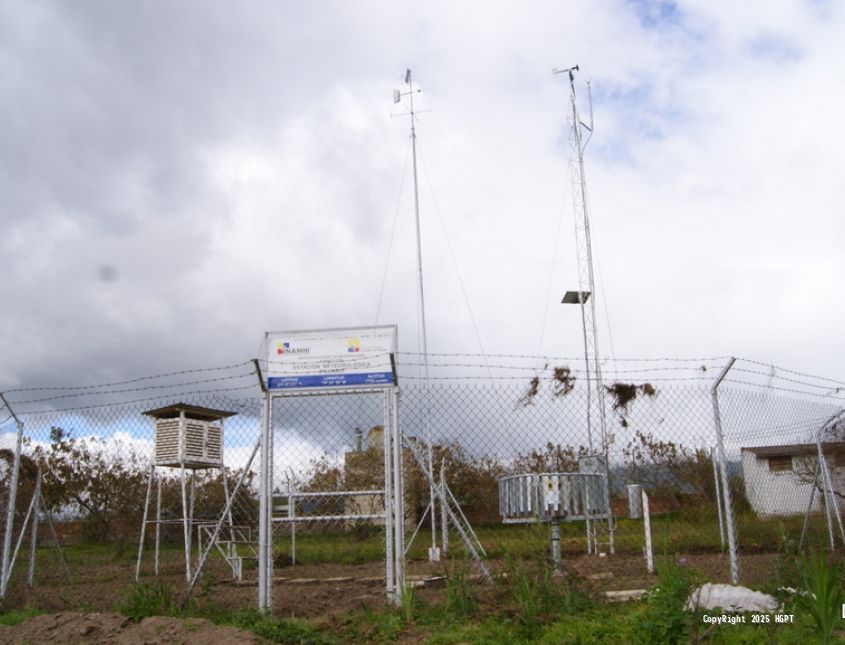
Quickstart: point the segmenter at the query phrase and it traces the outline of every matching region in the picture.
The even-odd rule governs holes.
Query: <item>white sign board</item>
[[[395,384],[395,374],[392,356],[397,350],[397,329],[395,325],[374,327],[285,332],[266,332],[267,356],[267,386],[269,390],[288,390],[318,388],[335,388],[381,386]]]

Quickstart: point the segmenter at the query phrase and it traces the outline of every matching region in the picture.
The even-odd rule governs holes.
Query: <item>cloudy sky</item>
[[[551,69],[579,64],[581,97],[591,80],[595,127],[586,162],[598,272],[602,350],[620,357],[736,355],[842,379],[841,294],[845,149],[841,110],[845,102],[845,9],[835,2],[590,2],[480,3],[326,2],[61,2],[12,0],[0,6],[0,387],[87,383],[247,360],[255,355],[265,331],[374,324],[383,280],[384,298],[377,322],[399,324],[402,349],[417,350],[413,205],[408,163],[409,123],[390,97],[409,66],[420,89],[418,123],[423,247],[430,351],[479,351],[462,284],[486,352],[578,356],[581,345],[578,311],[555,303],[577,284],[566,127],[567,83]]]

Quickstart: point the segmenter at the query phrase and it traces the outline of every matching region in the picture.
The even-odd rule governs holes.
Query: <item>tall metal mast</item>
[[[606,421],[605,390],[603,383],[596,320],[595,291],[589,211],[584,160],[584,152],[593,131],[592,105],[588,82],[588,95],[590,99],[590,121],[589,126],[581,120],[578,108],[574,77],[574,72],[579,70],[578,65],[564,70],[553,70],[555,74],[568,73],[570,88],[570,109],[568,117],[571,129],[570,144],[569,172],[572,188],[579,287],[578,292],[566,292],[563,303],[579,303],[582,321],[587,399],[586,421],[588,445],[591,455],[602,455],[604,465],[600,467],[605,476],[605,493],[609,509],[610,495],[609,440]],[[598,543],[595,522],[587,520],[588,550],[592,545],[598,553]],[[614,523],[611,515],[606,528],[609,550],[614,554]],[[594,430],[598,431],[600,448],[596,449],[593,438]],[[585,141],[584,130],[589,133]]]
[[[440,560],[440,550],[437,546],[433,456],[430,410],[428,401],[429,373],[423,271],[418,183],[414,103],[413,99],[414,93],[412,74],[411,69],[406,69],[404,80],[409,89],[405,93],[394,89],[394,103],[398,103],[403,96],[409,96],[410,110],[413,181],[417,255],[418,295],[420,311],[420,319],[421,347],[423,362],[424,403],[424,423],[426,427],[427,442],[428,446],[427,457],[430,488],[430,499],[431,547],[429,551],[429,560],[434,561]]]
[[[592,105],[589,125],[582,122],[578,110],[574,74],[579,69],[577,65],[565,70],[554,70],[555,74],[568,73],[570,85],[570,111],[568,117],[571,129],[569,171],[572,188],[579,287],[579,292],[567,292],[563,302],[579,304],[581,312],[588,400],[587,413],[588,444],[591,452],[595,450],[593,442],[593,430],[598,429],[601,453],[606,454],[608,447],[606,424],[605,393],[602,376],[595,308],[595,288],[584,158],[584,152],[589,139],[584,139],[583,130],[587,130],[592,136]]]

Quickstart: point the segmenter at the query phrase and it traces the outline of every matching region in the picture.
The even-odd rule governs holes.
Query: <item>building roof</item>
[[[181,403],[176,403],[164,407],[146,411],[141,414],[157,418],[175,418],[180,416],[180,413],[184,411],[186,417],[206,421],[213,421],[236,415],[238,412],[225,411],[219,410]]]
[[[754,447],[743,447],[740,451],[745,451],[752,452],[758,457],[795,456],[817,454],[817,445],[813,443],[808,444],[796,444],[778,445]],[[840,452],[845,451],[845,442],[826,442],[822,444],[822,450],[827,453],[835,451]]]

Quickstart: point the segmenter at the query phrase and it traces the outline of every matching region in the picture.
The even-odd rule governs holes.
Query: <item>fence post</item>
[[[390,396],[386,390],[383,394],[383,464],[384,486],[383,502],[385,517],[385,552],[387,601],[393,605],[400,605],[402,601],[402,595],[403,589],[397,588],[395,572],[395,557],[394,553],[395,541],[393,522],[393,494],[402,494],[393,490],[393,430],[391,425]]]
[[[839,507],[826,459],[823,452],[821,438],[821,431],[825,428],[820,428],[816,434],[816,441],[819,461],[823,484],[824,500],[828,517],[828,525],[830,538],[831,550],[835,549],[835,543],[833,535],[833,528],[831,520],[831,514],[836,518],[844,546],[845,544],[845,528],[843,524]]]
[[[721,548],[724,549],[725,545],[725,529],[722,509],[721,494],[717,464],[716,453],[716,449],[714,446],[710,451],[711,460],[713,467],[714,483],[715,497],[720,533]]]
[[[264,391],[262,416],[259,493],[259,534],[258,611],[263,612],[269,612],[271,603],[270,599],[271,569],[271,548],[272,540],[269,530],[271,526],[272,512],[272,475],[270,471],[271,429],[271,396]]]
[[[400,590],[405,588],[405,554],[404,531],[404,492],[405,494],[402,437],[400,425],[399,403],[400,403],[398,386],[391,388],[393,448],[393,511],[394,551],[395,565],[394,569],[396,585]]]
[[[732,584],[737,584],[739,580],[739,566],[737,556],[736,531],[724,446],[718,398],[718,387],[735,362],[736,358],[732,356],[712,387],[711,392],[714,416],[714,422],[717,442],[725,518],[727,526],[727,532],[730,566],[730,576]]]
[[[35,556],[38,538],[39,516],[39,512],[42,506],[41,499],[41,484],[42,476],[40,467],[37,472],[34,496],[35,511],[32,518],[28,574],[27,581],[28,587],[32,588],[34,584],[35,560]]]
[[[645,555],[648,573],[653,574],[654,570],[652,536],[650,517],[649,498],[647,493],[644,488],[641,491],[642,513],[644,520]]]
[[[447,502],[446,484],[445,477],[445,457],[441,461],[439,488],[441,503],[441,540],[442,552],[444,556],[448,554],[449,535],[448,532],[448,518],[446,506]]]
[[[2,559],[2,572],[0,572],[0,599],[6,596],[9,577],[10,577],[11,545],[13,534],[13,527],[19,476],[23,431],[24,425],[10,408],[4,396],[0,393],[0,398],[12,415],[16,423],[17,429],[16,441],[8,496]]]

